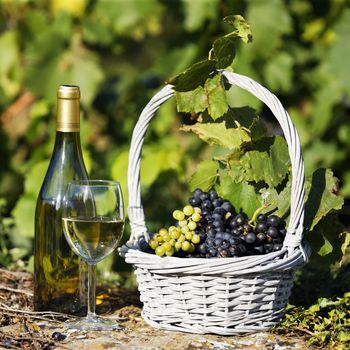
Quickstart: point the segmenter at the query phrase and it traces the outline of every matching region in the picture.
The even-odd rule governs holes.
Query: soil
[[[52,349],[87,350],[106,349],[149,350],[232,350],[238,349],[269,350],[308,349],[305,337],[296,335],[283,335],[266,332],[243,336],[228,337],[212,335],[203,335],[164,331],[150,327],[141,317],[141,305],[137,291],[128,289],[105,287],[99,288],[100,299],[107,296],[97,308],[97,312],[118,320],[123,329],[119,331],[103,332],[88,332],[68,330],[64,327],[64,321],[70,320],[71,316],[47,312],[33,312],[33,282],[31,274],[22,272],[0,269],[0,349]]]

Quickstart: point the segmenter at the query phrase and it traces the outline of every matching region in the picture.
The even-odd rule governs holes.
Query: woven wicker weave
[[[134,265],[142,301],[144,305],[142,315],[149,324],[155,327],[171,330],[198,333],[214,333],[224,335],[231,335],[269,329],[283,317],[284,308],[289,299],[295,270],[307,261],[310,252],[308,246],[302,246],[304,207],[304,165],[297,132],[289,116],[275,95],[250,78],[226,71],[220,71],[230,83],[250,92],[268,106],[280,124],[287,142],[292,166],[292,178],[290,220],[282,250],[264,255],[242,257],[205,259],[193,258],[160,257],[142,252],[138,249],[137,242],[141,236],[148,237],[143,208],[141,203],[140,182],[140,166],[142,146],[149,123],[160,106],[174,94],[172,86],[168,85],[155,95],[143,110],[133,132],[130,151],[128,174],[129,206],[128,210],[132,233],[129,242],[119,250],[127,262]]]

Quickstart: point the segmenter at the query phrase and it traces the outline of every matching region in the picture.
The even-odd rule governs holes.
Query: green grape
[[[158,246],[158,241],[154,239],[151,239],[149,242],[150,247],[155,250]]]
[[[190,231],[189,227],[186,225],[187,226],[182,226],[181,231],[181,232],[185,234]]]
[[[178,251],[180,250],[182,246],[182,242],[177,241],[175,244],[175,248],[177,252]]]
[[[159,234],[162,236],[168,233],[167,229],[163,228],[162,227],[159,231]]]
[[[170,234],[167,233],[163,235],[163,238],[165,242],[169,241],[171,238]]]
[[[194,208],[190,205],[186,205],[183,209],[183,213],[187,216],[191,216],[193,214],[194,210]]]
[[[172,248],[171,244],[168,242],[166,242],[162,244],[162,247],[164,247],[165,251],[171,250]]]
[[[186,241],[185,241],[183,242],[182,243],[182,250],[185,251],[189,251],[191,249],[191,245],[190,242]]]
[[[176,230],[171,231],[171,237],[174,239],[178,239],[180,237],[181,233],[181,231],[176,229]]]
[[[188,228],[192,231],[193,231],[197,228],[197,224],[193,221],[189,221],[187,227],[188,225]]]
[[[191,241],[193,242],[191,243],[198,244],[200,241],[200,236],[198,234],[194,234]]]
[[[194,244],[192,243],[190,243],[189,253],[190,251],[190,253],[194,252],[195,248]]]
[[[199,213],[195,212],[191,217],[191,220],[194,222],[199,222],[201,219],[201,215]]]
[[[166,251],[165,253],[167,256],[171,256],[175,253],[175,249],[172,247],[171,249]]]
[[[185,233],[185,237],[189,242],[191,240],[193,236],[193,232],[191,231],[189,231]]]
[[[202,212],[201,208],[197,207],[194,207],[194,212],[199,214],[203,213]]]
[[[230,218],[232,214],[229,212],[227,212],[225,216],[225,220],[226,220]]]
[[[174,231],[177,230],[177,227],[173,226],[170,226],[168,230],[169,234],[170,233]]]
[[[177,241],[181,243],[185,241],[186,240],[185,235],[181,234]]]
[[[176,241],[174,240],[176,239],[170,239],[169,242],[171,245],[171,246],[175,246]]]
[[[162,246],[158,246],[155,251],[156,255],[161,256],[163,256],[165,253],[165,248]]]
[[[185,215],[182,211],[178,210],[175,210],[173,213],[173,218],[179,221],[184,220],[185,216]]]
[[[187,220],[181,220],[179,221],[178,222],[180,227],[182,227],[186,225],[187,225]]]

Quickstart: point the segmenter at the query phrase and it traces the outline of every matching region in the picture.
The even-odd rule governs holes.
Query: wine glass
[[[64,233],[67,240],[74,253],[87,262],[88,266],[87,317],[66,324],[68,328],[83,330],[111,330],[121,328],[116,321],[98,316],[95,314],[95,290],[96,264],[113,252],[122,236],[124,228],[124,208],[121,188],[119,183],[114,181],[96,180],[79,180],[68,183],[63,200],[62,215]]]

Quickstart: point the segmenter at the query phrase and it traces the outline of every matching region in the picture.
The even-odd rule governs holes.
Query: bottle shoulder
[[[56,135],[56,139],[54,148],[47,172],[46,172],[39,196],[43,199],[57,198],[59,195],[64,193],[67,183],[73,180],[81,180],[88,179],[87,171],[86,170],[83,159],[80,144],[79,133],[68,133],[58,132]]]

